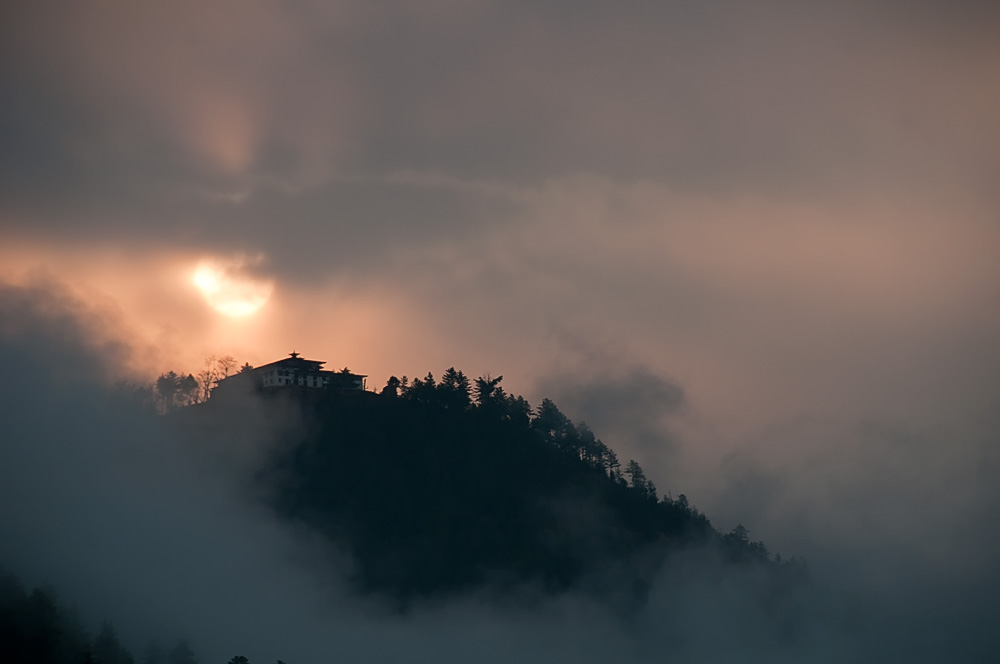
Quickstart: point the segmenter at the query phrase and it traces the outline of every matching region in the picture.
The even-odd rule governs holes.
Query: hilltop
[[[215,398],[177,414],[189,427],[214,429],[213,435],[251,436],[255,427],[243,414],[252,409],[252,421],[278,423],[282,438],[256,470],[256,480],[269,506],[284,517],[306,525],[351,553],[357,566],[352,582],[358,591],[386,596],[404,606],[416,601],[472,590],[554,593],[577,588],[625,606],[641,602],[649,580],[671,556],[694,551],[725,566],[760,568],[779,588],[800,575],[802,566],[772,558],[762,542],[752,542],[743,526],[723,535],[683,495],[659,494],[636,460],[623,461],[584,424],[575,424],[548,398],[536,407],[502,389],[502,377],[472,379],[450,367],[438,381],[431,375],[411,381],[392,378],[379,393],[333,386],[250,390],[241,397]]]

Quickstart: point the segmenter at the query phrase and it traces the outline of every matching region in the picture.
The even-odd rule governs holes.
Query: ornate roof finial
[[[290,357],[294,359],[295,358],[299,357],[299,355],[297,352],[293,351],[294,352],[290,353]]]

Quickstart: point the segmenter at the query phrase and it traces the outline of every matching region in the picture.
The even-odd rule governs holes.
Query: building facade
[[[338,372],[323,369],[324,361],[309,360],[301,357],[297,352],[292,352],[288,357],[256,368],[245,365],[241,371],[218,382],[213,394],[220,391],[224,393],[235,390],[246,391],[253,389],[269,390],[293,387],[316,389],[330,388],[334,389],[365,390],[367,376],[353,373],[346,369]]]

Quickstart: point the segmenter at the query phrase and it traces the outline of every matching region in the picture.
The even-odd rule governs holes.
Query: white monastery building
[[[225,393],[234,388],[240,388],[244,392],[254,388],[271,390],[287,387],[293,387],[320,389],[325,388],[356,390],[365,390],[367,376],[352,373],[347,368],[339,372],[321,369],[325,362],[302,358],[297,352],[292,352],[288,357],[256,368],[245,365],[240,372],[218,381],[213,396],[220,390]]]

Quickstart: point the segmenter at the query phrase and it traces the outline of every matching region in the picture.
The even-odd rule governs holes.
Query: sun
[[[192,274],[191,281],[200,292],[209,306],[219,313],[231,317],[246,317],[257,313],[269,300],[274,284],[269,280],[254,276],[247,271],[248,263],[245,259],[206,259],[199,263]]]

